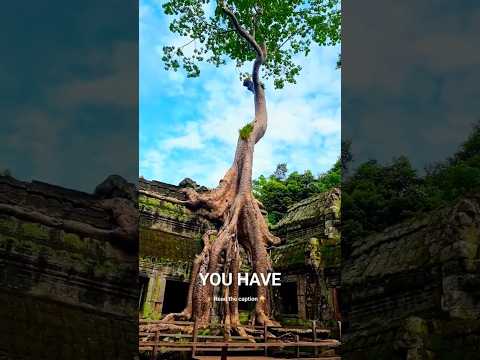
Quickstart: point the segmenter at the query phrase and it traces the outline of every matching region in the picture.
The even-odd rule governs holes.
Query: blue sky
[[[238,135],[238,129],[253,118],[253,96],[240,84],[238,71],[232,62],[219,69],[206,64],[201,67],[200,78],[189,79],[181,72],[166,72],[161,61],[163,45],[182,44],[184,40],[168,32],[168,19],[162,12],[161,1],[140,0],[140,175],[146,178],[176,184],[186,177],[192,178],[199,183],[211,187],[215,186],[231,163]],[[320,48],[316,46],[307,58],[299,57],[298,62],[304,67],[295,85],[287,85],[283,90],[275,90],[270,82],[265,82],[269,115],[269,127],[265,136],[255,148],[253,176],[268,175],[274,171],[278,163],[286,162],[290,171],[302,171],[309,169],[317,174],[328,170],[340,155],[340,71],[334,68],[340,51],[338,47]]]

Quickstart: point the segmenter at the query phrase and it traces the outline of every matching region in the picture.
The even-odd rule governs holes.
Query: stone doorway
[[[141,311],[143,310],[147,297],[149,281],[149,278],[145,275],[141,273],[139,277],[139,284],[140,288],[139,291],[138,310]]]
[[[171,313],[175,313],[183,311],[186,305],[187,297],[188,293],[189,283],[181,281],[167,279],[166,282],[164,299],[162,313],[164,315]]]
[[[298,315],[297,284],[296,282],[285,282],[280,286],[281,308],[281,313],[291,315]]]
[[[244,297],[256,297],[256,290],[257,292],[256,285],[251,286],[241,285],[239,287],[239,298]],[[239,301],[238,304],[238,309],[241,310],[247,310],[249,311],[253,309],[255,305],[255,301]]]

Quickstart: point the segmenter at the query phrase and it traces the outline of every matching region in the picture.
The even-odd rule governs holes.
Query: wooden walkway
[[[292,360],[292,358],[287,359],[287,358],[270,357],[260,356],[229,356],[230,359],[237,360]],[[221,356],[196,356],[192,358],[195,360],[221,360]],[[339,357],[316,357],[315,360],[341,360],[341,358]],[[294,360],[312,360],[312,358],[297,358]]]
[[[318,357],[319,349],[334,349],[340,346],[340,341],[332,339],[317,339],[317,333],[325,334],[326,330],[316,328],[316,322],[312,322],[312,328],[303,328],[297,327],[293,328],[258,326],[250,326],[251,331],[256,331],[259,335],[253,337],[253,342],[239,336],[230,336],[228,331],[220,325],[213,325],[209,328],[222,329],[224,336],[214,335],[199,335],[197,324],[193,322],[172,322],[167,324],[174,325],[193,326],[192,334],[173,334],[163,332],[159,329],[155,329],[156,323],[160,328],[163,323],[159,321],[144,321],[140,322],[141,327],[147,325],[155,330],[145,331],[140,331],[139,335],[140,339],[139,346],[139,351],[150,353],[150,360],[156,360],[159,352],[172,351],[184,351],[191,352],[193,359],[209,360],[230,358],[235,360],[260,359],[267,360],[276,358],[269,357],[269,349],[295,348],[296,354],[296,359],[301,359],[301,348],[308,348],[313,349],[314,359],[340,360],[338,356],[326,356]],[[299,331],[303,331],[302,340],[298,334],[292,335],[295,340],[283,341],[278,337],[269,334],[269,329]],[[249,352],[248,356],[233,356],[232,353]],[[198,356],[199,352],[211,354],[218,351],[219,355]],[[263,351],[263,356],[250,355],[250,353]],[[306,332],[311,332],[311,339],[305,340]]]

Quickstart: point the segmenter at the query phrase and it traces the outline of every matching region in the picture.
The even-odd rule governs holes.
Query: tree
[[[341,157],[340,161],[342,170],[344,174],[348,172],[348,168],[350,164],[353,160],[353,157],[351,149],[351,141],[349,140],[345,140],[347,141],[342,141],[341,148]]]
[[[466,140],[460,147],[456,153],[445,161],[439,163],[427,169],[426,184],[432,192],[432,196],[435,195],[439,204],[452,201],[462,196],[480,189],[480,121],[473,125],[472,131]]]
[[[342,230],[342,243],[347,243],[354,238],[367,235],[372,232],[381,231],[386,227],[402,221],[416,212],[422,210],[425,203],[426,195],[423,191],[422,182],[406,157],[399,157],[390,164],[382,165],[373,160],[363,163],[356,169],[355,173],[342,184],[342,215],[343,219]]]
[[[271,263],[267,251],[267,246],[279,243],[279,239],[271,234],[260,210],[262,206],[252,195],[252,164],[255,144],[264,136],[267,128],[267,111],[264,87],[260,80],[260,69],[265,69],[264,78],[273,78],[275,88],[281,88],[287,83],[294,83],[301,67],[295,63],[294,55],[301,53],[307,55],[313,43],[321,45],[338,43],[340,36],[340,13],[338,0],[226,0],[213,3],[208,0],[168,0],[163,6],[165,13],[173,17],[170,27],[171,32],[189,38],[181,47],[165,46],[163,59],[166,69],[176,71],[181,67],[192,77],[200,75],[199,63],[206,61],[217,66],[226,64],[228,59],[233,60],[240,67],[246,62],[254,62],[251,73],[243,76],[243,84],[253,93],[254,105],[254,119],[243,127],[240,131],[233,163],[215,189],[202,193],[190,188],[183,189],[187,200],[168,199],[181,203],[221,224],[217,232],[208,232],[203,236],[204,248],[194,261],[187,305],[182,313],[166,316],[165,321],[173,319],[195,319],[201,326],[209,323],[214,289],[211,285],[203,286],[199,280],[199,273],[213,273],[219,270],[233,275],[232,285],[224,289],[226,296],[238,297],[237,276],[240,264],[240,246],[244,249],[252,264],[253,270],[260,275],[271,271]],[[257,302],[251,319],[258,324],[271,324],[268,289],[262,285],[257,287]],[[239,323],[238,302],[232,301],[225,307],[224,322],[243,335],[247,335]],[[188,54],[183,50],[194,43],[193,53]]]
[[[460,197],[479,191],[480,187],[480,122],[473,126],[472,132],[456,153],[447,159],[427,168],[427,174],[419,176],[406,157],[400,157],[387,164],[382,165],[373,160],[365,162],[357,167],[348,178],[344,178],[342,185],[342,255],[344,259],[349,256],[349,247],[353,239],[367,236],[419,214],[451,204]],[[347,164],[352,158],[350,151],[350,143],[346,143],[342,152],[343,163]]]
[[[325,173],[315,177],[310,170],[306,170],[303,174],[297,172],[293,172],[287,176],[286,174],[280,179],[277,173],[279,167],[285,165],[286,170],[286,164],[278,164],[276,172],[268,177],[261,176],[253,182],[253,192],[256,198],[261,201],[268,213],[268,222],[275,225],[286,213],[289,207],[295,203],[318,193],[326,192],[333,188],[340,186],[341,180],[341,166],[340,161],[338,161]]]
[[[280,163],[282,164],[278,164],[276,169],[273,175],[276,179],[280,180],[284,180],[288,171],[286,163]]]

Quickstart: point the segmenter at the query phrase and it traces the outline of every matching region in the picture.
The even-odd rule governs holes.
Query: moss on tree
[[[249,123],[247,124],[239,130],[239,135],[242,140],[247,140],[252,132],[253,130],[253,126],[250,124],[252,123]]]

